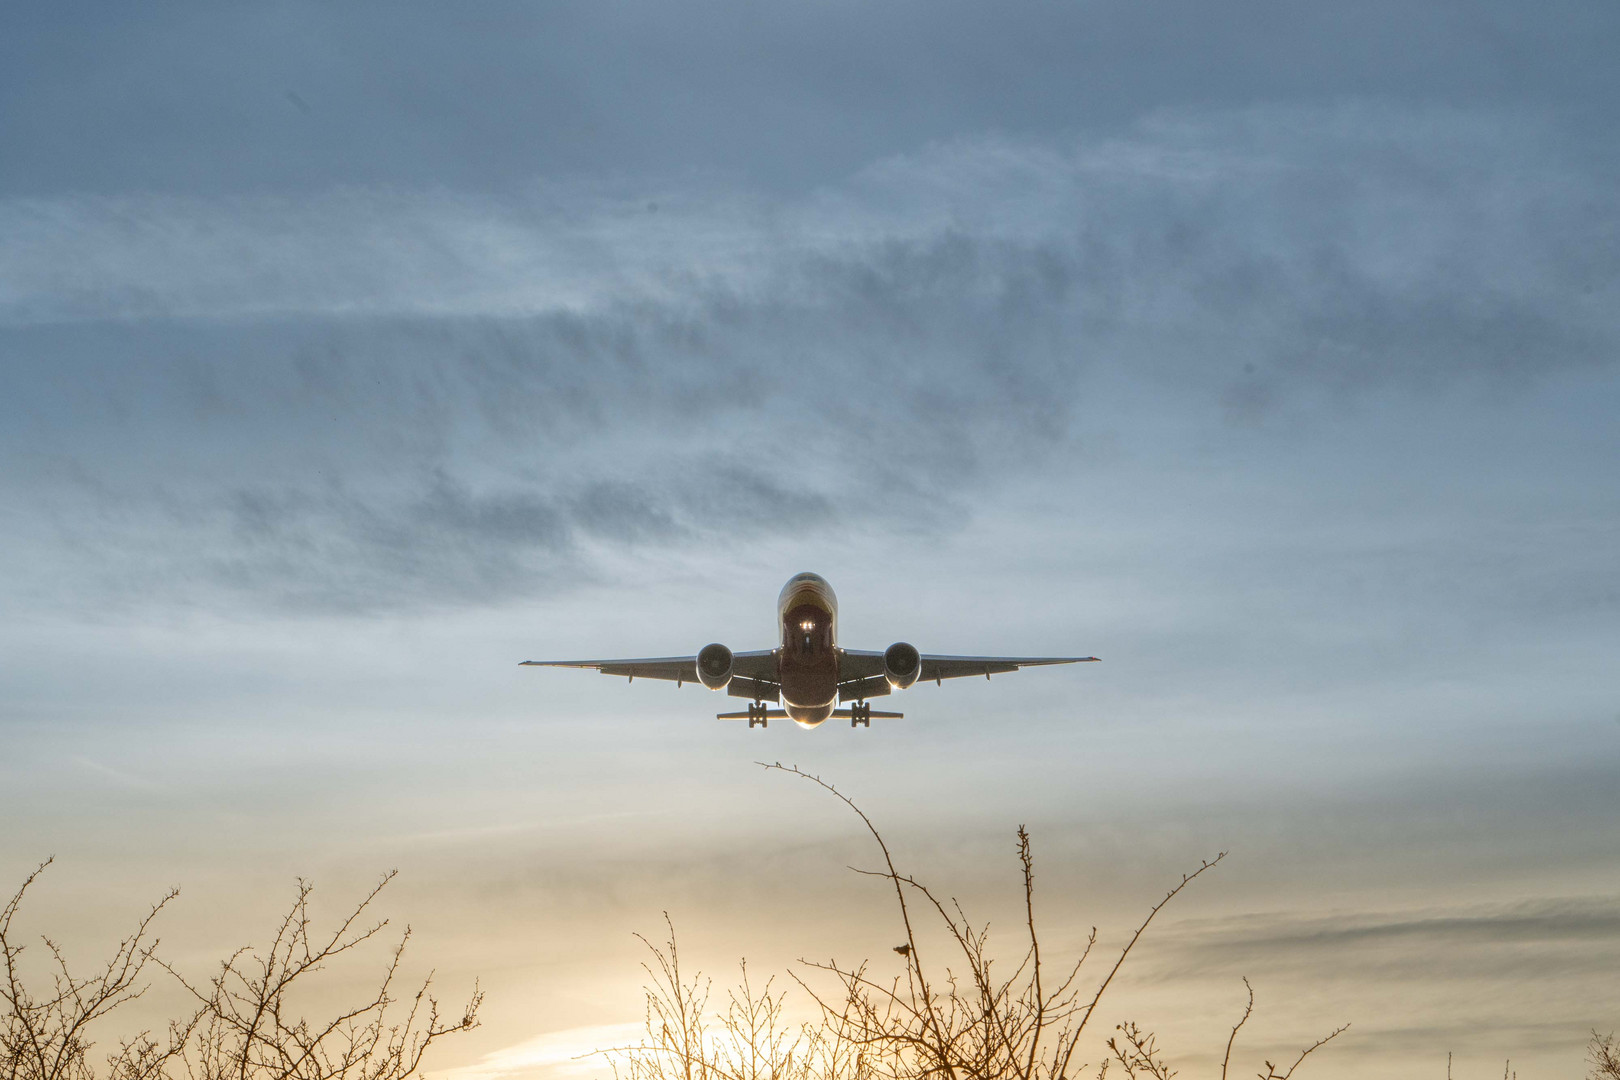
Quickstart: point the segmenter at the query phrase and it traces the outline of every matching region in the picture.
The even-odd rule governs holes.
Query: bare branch
[[[1158,913],[1194,880],[1223,860],[1228,853],[1223,851],[1212,860],[1205,861],[1191,875],[1183,875],[1181,883],[1171,889],[1163,899],[1153,907],[1122,950],[1118,959],[1099,987],[1091,1002],[1083,1011],[1076,1033],[1083,1031],[1105,991],[1142,935]]]
[[[390,873],[326,935],[312,937],[308,882],[300,882],[295,900],[263,953],[245,947],[229,955],[205,984],[189,980],[156,954],[158,940],[150,934],[155,919],[178,893],[171,892],[151,908],[104,966],[88,977],[75,976],[54,940],[44,939],[50,966],[50,992],[38,995],[29,991],[16,962],[24,949],[11,939],[13,921],[24,894],[49,861],[32,874],[0,913],[0,1080],[407,1080],[416,1073],[429,1046],[443,1035],[475,1026],[483,993],[475,986],[466,1006],[452,1022],[441,1020],[437,1003],[429,993],[431,973],[417,988],[400,1016],[394,991],[409,935],[408,927],[392,948],[375,991],[317,1021],[295,1013],[289,995],[324,967],[377,935],[387,920],[362,930],[356,923],[394,875]],[[169,1023],[163,1040],[146,1031],[121,1041],[101,1072],[90,1062],[87,1030],[149,989],[139,981],[149,963],[168,973],[194,1002],[194,1012]]]
[[[1226,1080],[1232,1051],[1238,1033],[1250,1017],[1252,1013],[1254,1002],[1253,989],[1246,976],[1243,981],[1247,991],[1247,1002],[1242,1016],[1232,1029],[1223,1058],[1221,1072],[1221,1080]]]
[[[1588,1080],[1620,1080],[1620,1046],[1617,1046],[1614,1034],[1602,1035],[1593,1030],[1588,1048],[1588,1059],[1592,1068]]]
[[[1286,1071],[1278,1073],[1275,1066],[1270,1062],[1266,1061],[1267,1073],[1261,1074],[1261,1080],[1288,1080],[1303,1061],[1313,1052],[1349,1029],[1350,1024],[1344,1024],[1302,1051],[1296,1060]]]

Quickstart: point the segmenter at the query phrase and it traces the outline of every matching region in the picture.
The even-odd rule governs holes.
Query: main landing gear
[[[871,714],[871,705],[864,701],[859,701],[851,706],[851,727],[865,727],[870,728]]]
[[[747,709],[749,729],[755,726],[768,727],[767,706],[763,701],[756,701],[749,704]]]

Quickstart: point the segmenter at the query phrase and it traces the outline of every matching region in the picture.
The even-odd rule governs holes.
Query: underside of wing
[[[520,666],[543,666],[594,669],[604,674],[626,677],[632,680],[636,677],[674,681],[678,683],[697,682],[696,656],[651,658],[559,661],[537,660],[524,661]]]
[[[839,680],[841,684],[883,676],[883,653],[863,650],[844,649],[840,651]]]
[[[985,676],[1011,672],[1026,667],[1097,661],[1097,657],[1007,657],[922,654],[918,681],[938,682],[944,679],[972,676]],[[887,692],[877,685],[884,680],[884,653],[860,650],[844,650],[841,657],[839,680],[847,699],[863,696],[875,696]]]
[[[1084,662],[1098,662],[1098,657],[1019,657],[955,656],[924,654],[921,658],[919,681],[940,681],[944,679],[972,676],[985,676],[1013,672],[1025,667],[1044,666]]]
[[[681,684],[698,682],[695,656],[588,660],[531,660],[522,662],[520,666],[543,666],[593,669],[602,673],[631,679],[641,678],[671,681]],[[734,654],[734,669],[738,675],[759,679],[775,680],[774,654],[770,649]]]

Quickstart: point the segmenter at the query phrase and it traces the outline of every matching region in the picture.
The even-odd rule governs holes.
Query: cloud
[[[1538,897],[1509,903],[1453,905],[1399,913],[1345,911],[1315,916],[1272,913],[1180,922],[1165,937],[1175,960],[1162,971],[1163,977],[1234,970],[1305,975],[1330,972],[1335,979],[1375,978],[1387,982],[1450,980],[1566,980],[1579,975],[1602,975],[1620,966],[1620,896]]]
[[[719,169],[774,190],[800,191],[834,181],[873,159],[965,133],[1119,132],[1147,113],[1184,107],[1225,108],[1270,101],[1334,102],[1373,94],[1403,102],[1509,103],[1547,109],[1593,143],[1612,139],[1616,79],[1604,45],[1616,35],[1613,9],[1581,0],[1550,0],[1531,9],[1501,0],[1455,7],[1366,0],[1354,10],[1243,0],[1220,6],[1177,0],[1149,9],[1120,0],[986,9],[963,0],[905,0],[882,7],[842,2],[764,9],[734,0],[701,0],[677,8],[564,0],[540,8],[510,0],[474,0],[469,14],[364,2],[336,6],[306,1],[226,8],[181,0],[156,11],[86,0],[18,16],[0,49],[0,143],[12,148],[0,192],[306,192],[328,186],[483,189],[521,184],[535,176],[637,177]]]
[[[543,184],[522,197],[355,189],[306,198],[75,197],[0,201],[0,225],[11,240],[0,258],[0,319],[13,326],[104,319],[556,317],[580,347],[615,348],[621,321],[697,323],[705,333],[723,333],[726,317],[824,317],[873,341],[930,339],[933,322],[1001,338],[1019,317],[1136,355],[1199,348],[1241,349],[1261,366],[1349,382],[1423,371],[1613,360],[1620,206],[1604,179],[1530,116],[1347,106],[1336,108],[1267,107],[1223,114],[1164,114],[1129,137],[1093,141],[960,139],[875,163],[844,181],[799,198],[772,198],[711,181],[610,196],[587,184]]]
[[[131,773],[84,757],[73,757],[74,764],[114,781],[122,788],[143,792],[159,792],[164,790],[162,785]]]
[[[591,544],[667,547],[719,536],[952,530],[996,477],[1072,467],[1133,398],[1191,422],[1254,425],[1391,386],[1422,394],[1473,381],[1520,385],[1559,371],[1612,365],[1620,340],[1620,203],[1609,186],[1527,119],[1493,114],[1348,106],[1167,114],[1115,140],[968,138],[881,160],[838,184],[792,198],[691,180],[621,195],[564,183],[506,196],[352,189],[304,198],[70,197],[0,201],[0,339],[14,358],[0,450],[14,463],[12,490],[56,531],[56,549],[98,551],[106,577],[163,595],[181,581],[283,606],[361,610],[422,603],[485,603],[588,574]]]
[[[450,1070],[445,1074],[451,1080],[503,1080],[514,1077],[533,1077],[556,1078],[589,1075],[600,1072],[605,1059],[597,1052],[609,1048],[636,1045],[646,1037],[644,1026],[636,1022],[582,1027],[550,1032],[486,1054],[475,1064]]]

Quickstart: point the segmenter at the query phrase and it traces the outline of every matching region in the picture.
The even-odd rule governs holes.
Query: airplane
[[[903,713],[873,710],[867,698],[884,696],[923,681],[1004,673],[1024,667],[1098,661],[1098,657],[1001,657],[922,654],[909,642],[897,642],[881,652],[846,649],[837,646],[837,600],[828,582],[816,573],[798,573],[786,583],[778,599],[781,647],[738,653],[717,642],[704,646],[696,656],[572,661],[523,661],[520,666],[592,668],[604,674],[674,681],[679,686],[690,682],[752,701],[745,711],[717,713],[717,719],[746,719],[750,728],[767,726],[770,719],[791,719],[803,728],[814,728],[831,717],[850,719],[852,727],[869,727],[872,718],[899,719]],[[770,708],[766,702],[778,702],[786,708]]]

